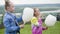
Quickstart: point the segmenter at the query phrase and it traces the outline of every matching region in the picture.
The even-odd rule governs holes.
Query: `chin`
[[[14,11],[11,11],[12,14]]]

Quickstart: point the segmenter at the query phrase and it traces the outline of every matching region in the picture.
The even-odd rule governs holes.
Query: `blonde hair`
[[[10,3],[9,5],[10,1],[5,1],[5,8],[7,11],[7,7],[11,6],[10,5]]]

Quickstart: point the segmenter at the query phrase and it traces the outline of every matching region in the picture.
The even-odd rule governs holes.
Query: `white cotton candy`
[[[46,27],[47,26],[54,26],[57,20],[55,16],[51,15],[48,15],[45,20]]]
[[[24,22],[25,23],[29,21],[33,18],[34,10],[31,8],[27,8],[29,7],[25,8],[24,7],[23,14],[22,18]]]

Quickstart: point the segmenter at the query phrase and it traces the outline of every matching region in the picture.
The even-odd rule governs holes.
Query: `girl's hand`
[[[21,23],[20,28],[24,28],[24,24],[22,24]]]
[[[49,28],[47,27],[43,27],[42,30],[47,30]]]
[[[45,30],[49,29],[47,28],[49,27],[45,27]]]

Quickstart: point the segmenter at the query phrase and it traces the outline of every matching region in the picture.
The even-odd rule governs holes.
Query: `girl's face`
[[[40,14],[39,9],[37,8],[34,9],[34,14],[35,16],[39,16]]]
[[[10,4],[10,6],[6,8],[11,12],[15,12],[14,11],[15,8],[13,3],[12,2],[8,3]]]

